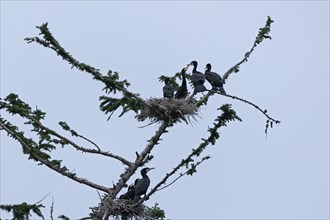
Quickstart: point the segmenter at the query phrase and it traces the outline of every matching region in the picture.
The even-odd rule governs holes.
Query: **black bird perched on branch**
[[[119,199],[130,200],[132,200],[133,202],[135,195],[135,186],[139,179],[136,179],[133,185],[132,183],[128,188],[127,192],[119,197]]]
[[[134,198],[133,203],[137,203],[141,198],[141,194],[142,195],[146,194],[148,188],[150,184],[150,180],[147,174],[150,170],[155,169],[153,168],[143,168],[141,171],[142,179],[140,179],[136,182],[135,187],[135,194]]]
[[[206,91],[206,87],[203,85],[205,81],[205,75],[202,73],[196,70],[198,65],[197,61],[192,61],[190,64],[194,66],[192,73],[191,80],[194,86],[194,95],[199,92],[201,92]]]
[[[223,80],[220,75],[214,72],[211,72],[211,69],[212,67],[210,63],[209,62],[206,66],[205,75],[206,80],[212,85],[212,89],[215,90],[219,90],[222,94],[226,94],[226,93],[223,87]]]
[[[175,97],[177,99],[183,99],[187,96],[188,92],[186,80],[186,76],[185,75],[187,70],[190,65],[189,63],[186,67],[181,70],[182,79],[182,83],[181,85],[175,94],[174,98]]]
[[[172,84],[171,85],[170,80],[171,79],[167,78],[165,80],[165,86],[163,88],[163,97],[166,98],[173,98],[174,96],[174,88]]]

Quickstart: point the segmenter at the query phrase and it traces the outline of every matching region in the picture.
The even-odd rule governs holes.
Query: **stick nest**
[[[169,121],[174,122],[172,123],[184,121],[187,123],[191,121],[191,119],[196,120],[196,116],[198,115],[198,108],[195,104],[195,99],[180,99],[158,98],[152,98],[147,100],[146,99],[146,104],[140,113],[136,116],[139,121],[143,121],[148,120],[152,122]]]
[[[117,199],[116,198],[108,209],[108,213],[115,219],[122,219],[120,220],[127,219],[142,219],[146,217],[146,213],[148,209],[148,207],[142,204],[136,206],[135,207],[131,200]]]

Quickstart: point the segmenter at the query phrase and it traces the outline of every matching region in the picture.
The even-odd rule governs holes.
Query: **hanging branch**
[[[271,117],[267,114],[267,110],[265,108],[264,110],[260,108],[260,107],[253,103],[247,100],[234,96],[227,94],[221,94],[220,92],[216,91],[213,92],[229,97],[233,99],[236,99],[240,101],[250,105],[257,109],[258,110],[264,115],[268,118],[268,120],[272,121],[276,124],[278,124],[281,122],[278,120],[276,120]]]
[[[252,106],[258,110],[270,121],[276,123],[274,124],[279,124],[280,122],[280,121],[273,118],[267,114],[267,110],[265,108],[264,110],[262,109],[257,105],[249,101],[239,97],[227,94],[224,94],[218,91],[212,90],[207,90],[210,91],[197,102],[197,105],[200,106],[207,103],[208,98],[212,95],[216,93],[217,94],[232,98],[240,101]]]

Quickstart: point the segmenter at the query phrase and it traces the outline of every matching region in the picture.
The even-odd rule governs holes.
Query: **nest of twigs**
[[[158,122],[162,121],[179,122],[184,121],[187,123],[192,120],[196,120],[196,116],[198,115],[198,108],[195,104],[195,99],[181,99],[159,98],[152,98],[147,100],[146,99],[146,104],[140,113],[136,116],[139,121],[143,121],[148,120],[151,122]]]
[[[108,213],[115,219],[119,219],[123,220],[128,219],[142,219],[145,217],[148,207],[142,204],[135,206],[132,202],[131,200],[117,199],[116,198],[108,209]]]

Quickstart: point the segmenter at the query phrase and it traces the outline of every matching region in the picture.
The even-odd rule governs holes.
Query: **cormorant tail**
[[[227,94],[224,89],[223,86],[220,86],[219,89],[220,93],[223,94],[227,95]]]

